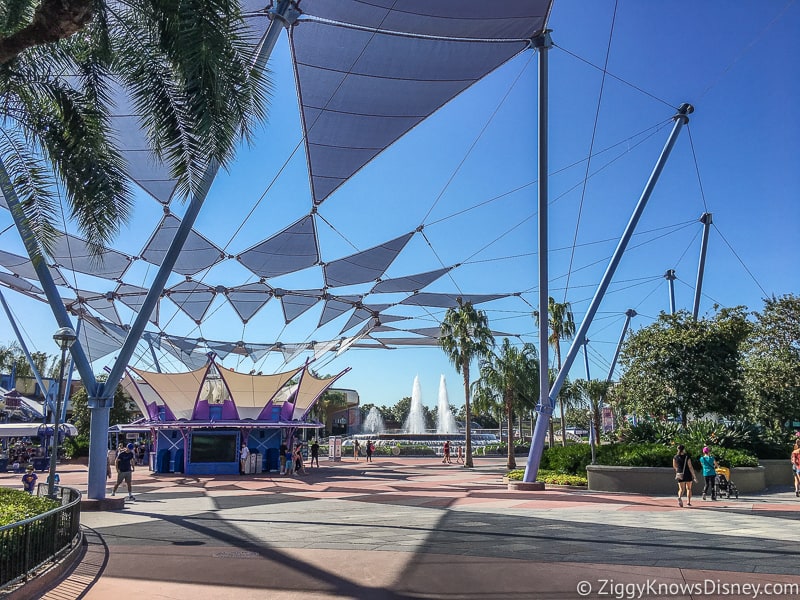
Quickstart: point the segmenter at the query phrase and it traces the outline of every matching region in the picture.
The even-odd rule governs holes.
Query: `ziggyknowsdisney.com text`
[[[696,596],[708,595],[757,598],[762,597],[800,597],[800,583],[735,583],[725,582],[718,579],[706,579],[701,582],[660,582],[655,579],[639,583],[629,583],[619,582],[612,579],[599,579],[594,582],[580,581],[577,586],[578,595],[582,597],[592,596],[613,598],[617,600],[630,600],[654,597],[691,595]]]

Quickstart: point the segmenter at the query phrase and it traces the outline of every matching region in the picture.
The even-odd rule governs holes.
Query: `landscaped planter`
[[[785,459],[759,459],[759,464],[765,468],[765,482],[767,487],[784,486],[789,486],[793,485],[793,478],[790,461],[788,457]]]
[[[669,467],[637,467],[594,465],[587,466],[588,486],[589,491],[624,492],[655,495],[676,493],[677,487],[674,477],[674,470]],[[765,478],[765,467],[743,467],[732,469],[731,478],[741,493],[761,492],[766,487]],[[693,487],[693,493],[698,495],[702,493],[703,483],[703,477],[698,473],[697,480]]]

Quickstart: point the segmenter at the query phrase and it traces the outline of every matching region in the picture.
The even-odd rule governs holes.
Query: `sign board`
[[[328,441],[328,461],[341,461],[342,441],[341,437],[331,436]]]
[[[613,430],[614,426],[613,413],[610,407],[603,407],[601,410],[602,424],[602,428],[604,432],[608,432]]]

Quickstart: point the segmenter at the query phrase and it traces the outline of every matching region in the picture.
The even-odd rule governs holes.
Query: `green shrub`
[[[678,438],[681,429],[680,424],[671,422],[661,421],[641,421],[635,425],[630,425],[625,422],[616,433],[616,440],[623,443],[657,443],[665,445],[672,445]]]
[[[586,465],[591,463],[591,450],[589,444],[573,444],[565,446],[554,446],[550,448],[546,448],[543,453],[540,465],[540,469],[550,470],[564,474],[584,474],[586,470]]]
[[[671,447],[683,443],[693,456],[699,455],[703,446],[710,446],[716,452],[721,448],[742,451],[752,456],[764,458],[788,458],[793,443],[791,432],[784,430],[770,430],[758,425],[743,423],[724,424],[706,420],[692,421],[683,429],[678,423],[655,421],[643,421],[635,426],[623,425],[615,434],[616,440],[622,443],[656,443]]]
[[[87,457],[89,454],[89,439],[88,435],[78,435],[80,436],[66,438],[63,445],[66,457],[72,459],[82,457]]]
[[[0,526],[3,526],[24,520],[57,508],[59,503],[46,497],[42,497],[29,494],[21,490],[16,490],[8,488],[0,488]]]
[[[676,447],[655,443],[625,443],[599,445],[596,449],[596,463],[600,465],[646,467],[671,467],[673,458],[677,451]],[[542,456],[540,467],[544,470],[550,470],[556,473],[572,475],[585,475],[587,465],[591,464],[591,449],[587,443],[563,447],[559,446],[545,449]],[[758,460],[754,455],[738,450],[723,448],[712,448],[712,453],[722,466],[733,467],[748,467],[757,466]],[[687,446],[686,451],[692,457],[695,468],[699,469],[699,458],[703,447]]]

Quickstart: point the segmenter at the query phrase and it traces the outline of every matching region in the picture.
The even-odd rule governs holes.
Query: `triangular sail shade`
[[[53,260],[64,268],[97,277],[115,280],[120,279],[131,264],[132,258],[112,249],[105,248],[98,258],[94,256],[83,239],[69,234],[62,234],[55,242],[53,254]]]
[[[314,220],[312,216],[308,215],[294,223],[279,233],[239,254],[237,258],[244,266],[260,277],[268,278],[295,272],[319,264],[319,251]]]
[[[38,277],[32,263],[28,257],[23,257],[6,251],[0,250],[0,265],[7,269],[15,275],[28,279],[38,281]],[[50,272],[56,285],[61,286],[68,284],[56,267],[49,267]]]
[[[384,280],[380,281],[371,289],[371,293],[417,292],[450,271],[454,267],[447,267],[441,269],[403,277]]]
[[[435,293],[423,293],[425,292],[408,297],[399,303],[403,305],[422,306],[427,306],[441,308],[456,308],[458,305],[458,300],[460,297],[463,303],[470,303],[474,305],[493,300],[510,296],[512,294],[484,294],[466,295]]]
[[[356,304],[361,301],[362,296],[358,295],[346,296],[333,297],[326,300],[325,304],[318,326],[321,327],[346,312],[353,309]]]
[[[245,324],[273,297],[272,288],[264,283],[257,282],[226,289],[225,295],[232,306],[241,319]]]
[[[314,203],[319,205],[349,178],[388,146],[469,86],[530,46],[530,39],[544,28],[552,0],[515,0],[500,2],[477,0],[437,2],[382,0],[367,2],[356,0],[306,0],[299,5],[304,14],[290,29],[290,38],[295,64]]]
[[[205,284],[195,281],[184,281],[172,287],[167,290],[167,296],[184,312],[198,323],[200,323],[214,299],[216,294],[215,289]]]
[[[140,311],[145,299],[148,289],[130,284],[125,283],[121,283],[116,289],[114,293],[115,298],[120,300],[123,303],[136,312]],[[153,311],[149,318],[151,322],[158,326],[159,322],[159,305],[157,302]]]
[[[376,280],[386,271],[414,234],[414,231],[364,251],[325,264],[324,269],[325,282],[328,287],[333,287],[359,284]]]
[[[225,256],[221,249],[196,231],[191,230],[172,270],[177,273],[190,276],[210,267],[222,260]],[[161,265],[181,222],[174,214],[165,214],[161,222],[148,242],[141,254],[143,259],[155,265]]]

